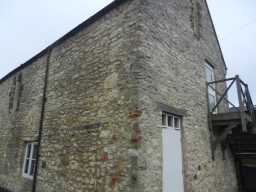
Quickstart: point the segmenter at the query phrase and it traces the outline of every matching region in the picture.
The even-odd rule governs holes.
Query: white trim
[[[22,176],[25,178],[30,179],[32,180],[34,176],[32,175],[34,174],[30,175],[30,174],[32,167],[32,161],[33,161],[37,160],[33,158],[33,155],[35,151],[34,151],[36,143],[35,143],[29,142],[31,143],[26,143],[26,147],[25,152],[22,172]],[[25,172],[26,166],[26,162],[28,161],[28,169],[26,174]],[[28,155],[28,147],[30,144],[30,152],[29,157],[27,157]]]
[[[208,82],[207,75],[208,75],[207,72],[210,72],[211,80],[209,81],[215,81],[215,70],[213,66],[206,61],[205,64],[205,77],[207,82]],[[217,97],[216,92],[213,88],[209,87],[208,88],[208,100],[210,95],[211,96],[214,97],[215,103],[216,105],[217,101]],[[217,113],[218,112],[218,108],[217,107],[213,113]],[[210,103],[207,104],[210,106]],[[210,86],[214,86],[216,85],[212,85]],[[214,88],[216,88],[215,86]],[[210,110],[212,110],[211,108]]]
[[[163,115],[164,113],[165,115],[165,125],[162,124],[160,127],[163,128],[170,128],[176,130],[181,130],[181,124],[182,126],[181,120],[182,122],[182,117],[175,115],[174,114],[162,111],[162,116],[161,116],[163,119]],[[170,127],[168,124],[168,117],[171,117],[172,119],[172,124]],[[178,120],[178,125],[179,123],[178,127],[175,127],[175,118],[179,119]],[[161,122],[163,122],[163,120],[162,118]]]
[[[181,134],[182,118],[181,116],[177,116],[167,112],[161,112],[167,114],[166,116],[172,116],[173,120],[173,124],[172,127],[166,126],[161,126],[165,129],[162,129],[162,158],[163,162],[162,167],[162,192],[184,192],[184,184],[183,165],[182,144]],[[179,119],[178,120],[178,124],[179,128],[175,128],[174,121],[175,118]],[[167,121],[167,118],[165,118],[165,121]]]
[[[27,175],[25,173],[26,159],[27,159],[26,156],[27,158],[28,144],[26,144],[25,148],[25,152],[23,162],[23,166],[22,173],[23,177],[27,177]]]

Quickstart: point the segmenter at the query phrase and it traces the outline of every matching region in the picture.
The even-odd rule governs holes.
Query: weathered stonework
[[[1,83],[0,88],[0,133],[1,137],[0,142],[1,159],[0,164],[0,186],[11,190],[12,191],[31,191],[31,187],[32,181],[22,177],[22,172],[25,144],[28,141],[32,141],[37,139],[38,132],[39,116],[40,116],[42,91],[45,65],[45,57],[43,56],[34,63],[18,73]],[[20,74],[22,74],[22,82],[23,86],[21,95],[17,95],[18,93],[14,91],[13,106],[12,110],[9,110],[9,91],[12,86],[13,88],[13,79],[17,79]],[[14,107],[18,101],[19,103],[19,109],[18,111]]]
[[[204,65],[206,58],[215,67],[216,79],[223,79],[225,75],[225,67],[205,1],[198,0],[201,8],[200,38],[195,37],[191,22],[192,0],[120,0],[113,3],[112,9],[101,15],[93,22],[52,46],[31,61],[29,65],[14,72],[0,82],[0,150],[1,154],[0,169],[0,186],[15,192],[23,192],[32,191],[32,180],[22,178],[22,168],[26,141],[36,141],[38,138],[43,100],[43,91],[46,84],[46,98],[41,141],[36,191],[41,192],[137,192],[162,192],[162,146],[161,111],[164,106],[179,110],[184,115],[182,133],[185,192],[237,192],[237,186],[234,166],[230,153],[223,161],[221,150],[217,150],[215,161],[211,159],[210,135],[207,124],[207,110],[206,87],[204,72]],[[13,78],[17,78],[22,74],[21,82],[16,80],[16,89],[13,88]]]
[[[142,156],[147,163],[147,169],[139,172],[139,178],[149,178],[141,181],[143,191],[161,191],[162,176],[161,143],[162,134],[159,126],[161,123],[161,112],[157,106],[158,102],[177,108],[186,110],[186,115],[184,116],[182,133],[185,191],[219,191],[232,192],[237,190],[235,171],[232,158],[229,153],[227,160],[223,161],[222,154],[219,149],[215,162],[211,160],[211,154],[209,136],[210,138],[207,122],[207,101],[205,93],[206,87],[204,69],[205,59],[211,60],[215,68],[216,79],[222,79],[225,77],[224,64],[214,33],[206,6],[206,4],[200,1],[202,9],[201,15],[202,27],[199,41],[193,34],[190,21],[191,7],[190,1],[185,0],[177,1],[167,1],[169,0],[157,1],[149,0],[144,3],[143,11],[144,19],[142,27],[144,41],[141,47],[141,55],[145,56],[140,60],[144,68],[144,78],[139,81],[139,101],[140,107],[144,109],[142,117],[140,119],[140,125],[142,132]]]

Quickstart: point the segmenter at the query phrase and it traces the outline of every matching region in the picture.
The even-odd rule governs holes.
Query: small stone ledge
[[[26,136],[28,137],[23,137],[22,140],[24,142],[37,142],[38,140],[38,136]],[[0,190],[0,192],[1,192],[1,191]]]
[[[172,106],[167,105],[159,102],[157,102],[157,109],[155,110],[159,111],[163,111],[174,114],[180,116],[184,117],[185,116],[187,115],[187,111],[183,109],[176,108]]]

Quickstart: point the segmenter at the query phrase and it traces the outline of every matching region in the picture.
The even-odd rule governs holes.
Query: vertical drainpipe
[[[45,72],[44,82],[43,93],[41,105],[40,119],[38,133],[38,148],[36,156],[36,161],[34,175],[33,181],[32,192],[36,192],[36,187],[37,181],[38,171],[40,156],[40,152],[42,136],[43,126],[45,112],[46,94],[48,83],[49,69],[49,65],[51,53],[52,51],[50,47],[47,52],[47,58]]]

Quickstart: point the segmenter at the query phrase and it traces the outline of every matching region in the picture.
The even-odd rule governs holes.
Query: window
[[[19,110],[20,101],[23,87],[22,84],[22,74],[20,73],[19,72],[18,76],[14,76],[14,77],[11,84],[9,92],[9,113],[12,113]]]
[[[192,26],[194,34],[197,39],[200,39],[200,35],[201,29],[200,31],[201,25],[201,6],[199,2],[192,1]]]
[[[27,143],[26,145],[24,161],[23,168],[23,176],[30,179],[34,179],[33,178],[35,167],[36,160],[37,148],[37,144],[35,143]]]
[[[174,115],[170,113],[164,112],[162,112],[162,127],[164,127],[176,129],[181,129],[181,117]]]
[[[206,81],[209,82],[215,81],[214,72],[214,68],[208,63],[206,63],[205,66],[205,71]]]
[[[208,99],[209,103],[208,103],[210,111],[211,112],[215,112],[216,114],[217,110],[216,108],[215,111],[212,111],[215,106],[217,102],[216,93],[215,89],[214,84],[211,84],[208,88]],[[205,77],[207,82],[211,82],[215,81],[214,70],[214,68],[208,63],[206,63],[205,66]]]
[[[14,77],[12,81],[12,82],[9,92],[9,113],[11,113],[13,109],[14,105],[15,90],[16,88],[16,77]]]

